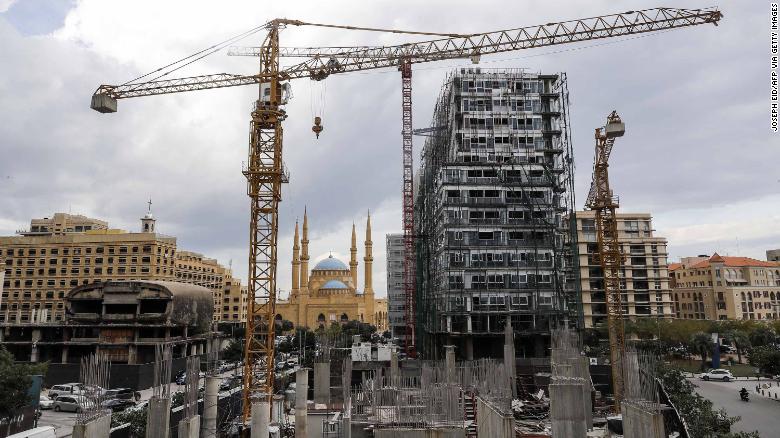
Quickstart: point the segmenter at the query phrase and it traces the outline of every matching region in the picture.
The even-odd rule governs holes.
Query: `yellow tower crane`
[[[595,129],[596,142],[592,182],[586,202],[586,207],[594,211],[599,260],[603,273],[603,284],[606,300],[608,329],[615,410],[619,413],[624,391],[623,360],[625,354],[624,321],[622,304],[620,271],[622,255],[618,238],[616,211],[619,205],[618,197],[614,196],[609,184],[608,169],[608,161],[616,138],[624,136],[626,126],[614,110],[607,118],[606,126]]]
[[[245,174],[251,207],[248,282],[249,300],[247,309],[243,397],[243,416],[245,420],[250,416],[251,398],[270,397],[273,388],[274,366],[274,337],[273,324],[276,296],[278,204],[281,200],[281,185],[285,180],[282,158],[282,123],[287,117],[286,106],[290,80],[304,78],[322,80],[333,74],[384,68],[399,68],[403,79],[403,147],[404,227],[412,217],[411,192],[412,183],[411,112],[411,64],[455,59],[470,59],[475,63],[483,55],[659,31],[710,23],[717,25],[723,14],[716,8],[704,9],[655,8],[519,28],[466,35],[320,24],[287,19],[275,19],[236,37],[177,61],[133,80],[117,85],[100,85],[92,97],[91,108],[102,113],[116,112],[119,99],[247,85],[259,85],[259,95],[251,115],[250,144]],[[279,32],[290,26],[312,26],[350,30],[433,36],[438,38],[425,41],[385,46],[284,48],[279,46]],[[223,48],[228,44],[260,30],[267,33],[259,48],[250,48],[247,54],[259,56],[260,68],[258,74],[242,75],[225,73],[166,79],[169,74]],[[303,57],[302,61],[283,68],[280,64],[280,58]],[[406,269],[405,285],[413,285],[413,269]],[[407,288],[407,302],[414,303],[415,288]],[[408,234],[407,249],[414,235]],[[414,323],[407,318],[407,325]]]

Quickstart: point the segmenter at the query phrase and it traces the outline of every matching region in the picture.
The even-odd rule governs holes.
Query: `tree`
[[[752,349],[749,356],[749,363],[753,366],[757,367],[762,373],[773,375],[780,375],[780,349],[774,346],[759,346]]]
[[[45,374],[46,364],[35,365],[19,364],[15,364],[13,355],[6,350],[4,346],[0,346],[0,389],[0,418],[6,417],[14,414],[17,409],[27,405],[30,401],[27,394],[32,382],[31,375],[41,374]]]
[[[693,351],[694,351],[700,355],[702,360],[701,367],[702,371],[706,370],[707,366],[707,358],[712,349],[712,340],[709,334],[703,332],[699,332],[694,334],[690,341],[690,345]]]
[[[751,346],[750,339],[747,333],[741,330],[736,329],[732,329],[725,332],[723,336],[729,343],[733,343],[738,355],[738,363],[742,363],[742,355],[745,349]]]
[[[129,409],[121,412],[113,413],[111,419],[111,427],[114,428],[124,424],[130,424],[130,438],[145,438],[146,434],[146,425],[148,406],[146,406],[142,409]]]
[[[756,347],[765,346],[774,343],[776,339],[776,335],[774,330],[771,327],[762,325],[763,326],[756,327],[749,335],[751,344]]]
[[[730,432],[731,426],[738,421],[741,417],[729,417],[724,410],[714,411],[712,402],[702,397],[695,392],[695,386],[678,370],[659,364],[658,376],[670,400],[677,410],[680,416],[688,426],[691,438],[759,438],[758,432]]]
[[[221,355],[224,360],[232,362],[239,362],[243,360],[244,356],[244,344],[242,340],[236,339],[232,339],[225,350],[224,349]]]

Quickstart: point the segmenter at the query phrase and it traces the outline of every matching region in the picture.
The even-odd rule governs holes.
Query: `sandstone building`
[[[681,263],[674,263],[669,266],[670,274],[674,279],[674,286],[672,293],[676,318],[687,319],[725,320],[730,319],[757,320],[774,320],[780,318],[780,263],[753,259],[746,257],[721,256],[716,253],[709,257],[684,258]]]

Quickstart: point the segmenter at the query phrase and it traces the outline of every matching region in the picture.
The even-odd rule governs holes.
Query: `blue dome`
[[[319,289],[348,289],[348,286],[346,285],[342,282],[338,280],[331,280],[327,282]]]
[[[317,263],[313,270],[349,270],[348,266],[341,261],[335,258],[334,259],[331,254],[328,258],[324,259]]]

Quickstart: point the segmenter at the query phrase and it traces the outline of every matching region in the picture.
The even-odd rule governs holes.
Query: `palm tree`
[[[737,352],[738,358],[738,363],[742,363],[742,354],[746,348],[750,347],[751,344],[749,336],[742,330],[732,329],[734,330],[729,330],[724,333],[724,337],[728,342],[733,344]]]
[[[701,370],[705,371],[707,367],[707,357],[710,352],[712,348],[712,342],[711,337],[709,334],[702,332],[697,332],[691,337],[690,343],[692,350],[700,354],[702,362],[701,365]]]

